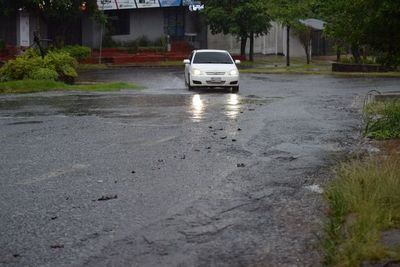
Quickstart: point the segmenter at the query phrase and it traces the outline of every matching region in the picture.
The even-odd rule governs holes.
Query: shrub
[[[31,79],[37,80],[41,79],[45,79],[69,81],[77,76],[76,68],[77,66],[77,61],[66,52],[58,51],[51,51],[42,59],[35,50],[29,49],[24,53],[13,60],[8,61],[0,70],[1,81],[5,81]]]
[[[150,42],[148,38],[145,36],[141,36],[141,37],[137,39],[138,46],[143,47],[149,46]]]
[[[82,61],[86,59],[90,56],[91,52],[91,49],[87,47],[83,46],[76,45],[72,46],[67,46],[61,49],[61,51],[67,52],[67,53],[78,61]]]
[[[40,67],[34,69],[28,74],[26,78],[32,80],[50,80],[55,81],[57,80],[59,75],[58,74],[55,69],[49,68]]]
[[[19,80],[26,79],[31,71],[36,68],[43,66],[44,63],[42,58],[38,55],[36,51],[32,49],[28,49],[25,53],[19,56],[14,60],[8,61],[0,70],[0,75],[2,76],[1,81]]]
[[[106,48],[111,48],[119,46],[120,44],[112,39],[112,36],[108,34],[106,34],[103,38],[103,47]]]
[[[369,57],[365,58],[361,58],[359,63],[362,64],[376,64],[376,62],[375,58]],[[341,58],[341,63],[348,64],[356,64],[354,57],[345,57]]]
[[[6,47],[5,41],[0,39],[0,51],[4,50]]]
[[[62,51],[51,51],[45,56],[44,61],[45,66],[50,67],[54,67],[59,76],[59,79],[65,81],[70,81],[71,78],[74,78],[78,76],[77,72],[76,71],[77,65],[77,61],[67,53]]]
[[[368,136],[377,139],[381,139],[400,138],[400,102],[395,102],[391,102],[382,104],[381,105],[373,104],[367,108],[366,126],[365,133]]]

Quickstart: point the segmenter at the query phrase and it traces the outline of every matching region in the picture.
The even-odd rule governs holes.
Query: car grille
[[[206,72],[207,75],[225,75],[225,72]]]
[[[225,84],[225,81],[206,81],[207,84],[217,84],[218,85]]]

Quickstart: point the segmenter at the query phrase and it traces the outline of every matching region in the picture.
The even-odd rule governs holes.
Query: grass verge
[[[380,140],[388,139],[393,138],[400,138],[400,101],[390,101],[388,102],[377,102],[367,105],[365,111],[365,121],[366,125],[365,130],[365,135],[368,137]]]
[[[240,71],[242,73],[265,74],[303,74],[326,75],[332,75],[340,77],[400,77],[400,71],[394,72],[370,72],[366,73],[356,72],[332,72],[332,68],[331,64],[323,63],[313,63],[308,65],[306,64],[292,64],[292,66],[288,67],[280,65],[263,67],[263,66],[254,67],[246,68],[246,64]]]
[[[337,172],[337,179],[327,188],[326,195],[329,205],[329,220],[326,226],[326,239],[324,243],[326,266],[359,266],[364,262],[379,262],[385,260],[400,260],[400,248],[387,247],[381,240],[381,235],[384,230],[400,228],[400,157],[398,153],[390,156],[375,158],[369,158],[365,160],[355,160],[340,167]]]
[[[117,91],[125,89],[140,89],[144,88],[136,84],[126,83],[118,82],[120,83],[102,83],[86,84],[68,85],[61,82],[41,80],[23,80],[19,81],[0,82],[0,93],[32,93],[36,92],[57,91],[101,91]]]

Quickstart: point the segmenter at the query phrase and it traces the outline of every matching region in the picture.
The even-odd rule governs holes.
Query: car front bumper
[[[229,87],[238,86],[239,84],[239,76],[233,76],[229,75],[223,76],[214,76],[204,75],[201,75],[197,76],[191,76],[190,79],[190,86],[195,87]]]

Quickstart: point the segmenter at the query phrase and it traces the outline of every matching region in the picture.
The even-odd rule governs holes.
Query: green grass
[[[380,102],[367,105],[365,111],[365,135],[368,137],[380,140],[395,138],[400,138],[400,101],[391,101],[389,102]]]
[[[84,64],[80,63],[78,66],[77,71],[80,72],[78,71],[93,70],[101,70],[106,69],[109,67],[105,64]]]
[[[261,67],[245,69],[244,69],[239,70],[243,73],[269,74],[328,74],[332,73],[330,65],[323,64],[323,65],[312,64],[306,65],[308,64],[296,64],[298,65],[293,65],[289,67],[283,66],[279,66],[279,65],[276,67],[272,66],[266,67]]]
[[[118,82],[120,83],[96,83],[86,84],[68,85],[61,82],[41,80],[23,80],[19,81],[0,82],[0,93],[32,93],[36,92],[57,91],[117,91],[125,89],[142,89],[142,87],[136,84],[126,83]]]
[[[324,243],[326,266],[359,266],[363,261],[400,260],[400,248],[389,248],[384,246],[380,239],[382,231],[394,228],[400,228],[400,158],[398,154],[393,156],[362,160],[356,160],[341,166],[337,172],[337,178],[327,189],[326,196],[330,209],[328,222],[326,226],[326,239]]]

